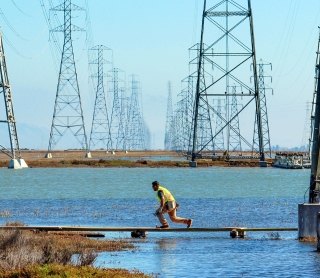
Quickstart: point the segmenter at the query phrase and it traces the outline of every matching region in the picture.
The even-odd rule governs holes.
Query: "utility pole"
[[[2,37],[2,33],[0,30],[0,96],[2,93],[4,100],[4,105],[3,109],[5,110],[5,119],[0,119],[0,123],[6,125],[8,129],[10,147],[10,151],[2,145],[0,145],[1,149],[0,150],[2,152],[11,158],[10,162],[8,167],[14,169],[29,168],[25,162],[21,157],[17,132],[16,126],[16,122],[14,114],[13,106],[12,93],[8,75],[5,56],[3,42]]]
[[[51,152],[63,136],[65,136],[67,132],[70,132],[79,143],[82,149],[86,151],[86,157],[90,158],[91,156],[88,145],[84,122],[83,110],[82,109],[79,85],[76,68],[73,48],[72,33],[74,31],[83,31],[82,29],[72,24],[72,11],[82,11],[82,8],[72,3],[72,0],[64,0],[63,3],[52,9],[52,11],[62,11],[64,16],[64,24],[50,31],[57,32],[62,32],[64,35],[64,39],[57,88],[52,122],[48,149],[47,158],[52,158]]]
[[[105,62],[103,54],[105,50],[112,50],[102,45],[98,45],[90,49],[98,54],[96,59],[89,63],[97,65],[97,69],[96,74],[93,75],[92,78],[97,79],[96,86],[96,93],[92,123],[91,131],[90,136],[89,147],[90,151],[94,145],[95,149],[99,146],[106,149],[108,151],[111,147],[111,138],[110,127],[107,108],[105,93],[104,88],[104,66]]]

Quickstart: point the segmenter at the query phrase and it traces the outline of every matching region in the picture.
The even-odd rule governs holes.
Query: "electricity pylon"
[[[231,129],[230,127],[229,131],[228,148],[228,152],[238,152],[239,155],[242,154],[242,150],[240,132],[240,126],[238,114],[238,99],[236,95],[237,90],[237,86],[232,86],[232,93],[231,91],[232,97],[230,113],[230,117],[234,119],[230,122]]]
[[[265,83],[265,79],[269,77],[272,82],[272,80],[271,76],[266,76],[264,72],[265,65],[266,66],[270,66],[271,70],[273,68],[272,67],[271,63],[267,63],[267,64],[260,61],[257,66],[258,66],[258,84],[260,100],[261,122],[261,128],[263,140],[262,140],[265,153],[270,159],[271,157],[271,149],[270,136],[268,118],[267,108],[266,93],[267,90],[273,90],[270,88],[266,87]],[[252,150],[254,154],[259,152],[259,136],[257,122],[257,118],[256,116],[255,122],[255,126],[253,141],[253,146]]]
[[[173,114],[172,97],[172,93],[171,82],[168,82],[168,92],[167,109],[166,118],[165,135],[165,139],[164,144],[165,150],[171,150],[173,147],[173,141],[174,137],[173,130],[173,122],[174,124],[173,118]]]
[[[320,196],[320,169],[319,165],[320,151],[320,137],[319,139],[320,133],[320,26],[319,29],[319,34],[315,68],[315,81],[313,97],[311,117],[311,145],[312,143],[311,152],[311,171],[309,191],[309,203],[319,204]],[[313,224],[315,228],[318,225]]]
[[[4,99],[4,105],[5,115],[0,116],[5,118],[0,120],[0,123],[5,124],[8,129],[10,148],[9,150],[1,144],[0,146],[1,147],[0,151],[8,155],[11,159],[9,164],[9,168],[17,169],[24,168],[28,167],[24,160],[21,157],[17,132],[16,126],[16,122],[14,114],[13,105],[12,94],[11,87],[9,81],[3,43],[2,34],[0,30],[0,94],[2,94]],[[16,154],[19,157],[16,160]]]
[[[140,83],[137,79],[133,74],[131,77],[131,93],[129,106],[128,111],[128,116],[126,132],[126,150],[146,150],[146,142],[145,125],[143,121],[141,106],[139,99],[140,91],[141,93]]]
[[[204,153],[208,154],[208,148],[212,153],[211,145],[217,135],[212,132],[212,136],[203,140],[201,133],[204,119],[201,111],[210,111],[209,116],[219,117],[219,115],[212,105],[210,99],[221,97],[225,98],[226,113],[224,117],[220,117],[228,135],[232,129],[251,150],[252,144],[241,135],[231,124],[234,119],[239,116],[242,111],[248,107],[251,102],[255,104],[254,114],[257,120],[257,129],[259,136],[259,158],[261,165],[266,166],[265,159],[263,138],[262,134],[260,101],[256,63],[256,56],[251,5],[251,0],[204,0],[202,17],[201,32],[197,63],[197,81],[195,91],[195,106],[193,118],[192,157],[192,161],[191,166],[196,166],[195,160]],[[237,113],[231,116],[230,107],[231,98],[235,96],[248,99]],[[234,85],[242,88],[243,91],[235,94],[229,90],[231,81]],[[253,88],[250,84],[251,75],[250,68],[251,64],[253,71]],[[207,117],[208,125],[212,127],[211,119]]]
[[[83,9],[76,5],[72,4],[72,0],[64,0],[63,3],[53,8],[52,11],[62,11],[64,15],[64,21],[63,25],[59,26],[52,30],[54,32],[63,32],[64,38],[57,88],[52,122],[48,149],[47,158],[51,158],[52,156],[51,152],[63,136],[69,131],[80,144],[81,148],[86,151],[86,157],[91,157],[88,146],[84,122],[83,112],[81,102],[80,92],[74,56],[72,40],[72,31],[83,31],[82,29],[72,24],[72,11],[82,11]]]
[[[225,138],[224,132],[223,123],[222,119],[224,118],[223,114],[225,114],[224,111],[225,105],[222,105],[222,99],[220,98],[216,100],[217,104],[215,105],[214,106],[216,111],[215,124],[215,137],[213,141],[214,149],[214,153],[215,155],[217,151],[224,152],[225,150],[225,141],[224,136]]]
[[[191,129],[192,124],[193,98],[193,85],[194,77],[190,75],[181,81],[182,89],[178,96],[178,100],[176,109],[174,115],[174,150],[179,151],[187,152],[189,148]]]
[[[126,142],[126,131],[125,133],[127,117],[126,119],[127,112],[126,109],[126,99],[125,92],[126,94],[125,81],[125,75],[124,71],[123,71],[118,68],[113,68],[109,74],[108,91],[112,98],[112,108],[110,120],[111,144],[111,149],[116,150],[124,150]]]
[[[90,151],[93,147],[97,148],[99,146],[108,150],[111,148],[111,138],[110,127],[107,108],[105,93],[104,88],[104,66],[105,62],[103,54],[105,50],[111,50],[103,45],[99,45],[92,48],[90,50],[97,52],[97,58],[89,63],[97,65],[97,69],[96,74],[93,75],[92,78],[97,79],[96,86],[96,93],[92,123],[89,145]]]

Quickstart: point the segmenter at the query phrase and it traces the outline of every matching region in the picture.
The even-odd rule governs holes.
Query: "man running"
[[[157,192],[157,197],[160,203],[160,207],[156,210],[155,214],[158,218],[161,224],[161,226],[157,226],[157,228],[169,228],[169,225],[167,221],[164,216],[165,213],[169,213],[168,214],[172,222],[178,223],[182,223],[187,225],[187,228],[191,227],[192,223],[192,219],[181,218],[181,217],[176,216],[177,205],[175,200],[173,196],[168,189],[167,189],[160,185],[158,181],[154,181],[153,183],[152,181],[152,186],[153,190]]]

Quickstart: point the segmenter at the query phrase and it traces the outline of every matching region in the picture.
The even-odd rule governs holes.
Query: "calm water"
[[[251,227],[297,227],[297,204],[303,202],[309,179],[310,170],[290,170],[270,168],[206,168],[168,169],[144,168],[94,169],[32,169],[16,170],[0,169],[1,181],[0,224],[10,221],[21,221],[29,225],[81,225],[104,226],[154,226],[159,223],[152,213],[156,209],[157,201],[151,188],[151,181],[158,180],[172,191],[180,204],[179,215],[194,218],[194,227],[246,226]],[[98,266],[137,269],[147,273],[153,273],[161,277],[316,277],[320,275],[320,255],[316,251],[315,244],[299,243],[296,232],[281,232],[277,234],[251,232],[245,239],[231,239],[227,233],[149,233],[147,239],[131,239],[129,233],[109,233],[106,237],[121,238],[135,242],[137,249],[133,251],[109,253],[102,253],[96,262]]]

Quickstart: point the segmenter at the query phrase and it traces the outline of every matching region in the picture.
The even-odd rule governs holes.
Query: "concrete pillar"
[[[317,220],[318,214],[320,211],[320,204],[318,203],[306,203],[304,204],[299,204],[298,207],[298,236],[299,240],[312,240],[316,241],[317,239]]]
[[[12,159],[10,160],[8,168],[11,169],[17,169],[28,168],[28,166],[25,161],[24,159],[20,158],[18,159]]]
[[[259,161],[259,166],[262,167],[267,167],[268,166],[266,161]]]
[[[52,154],[51,153],[47,153],[45,156],[45,158],[51,159],[52,158]]]
[[[9,163],[9,164],[8,168],[11,169],[22,169],[21,165],[17,159],[11,159]]]
[[[21,158],[19,159],[18,160],[21,167],[22,168],[28,168],[28,166],[24,159]]]
[[[91,152],[87,152],[85,156],[85,158],[92,158]]]

